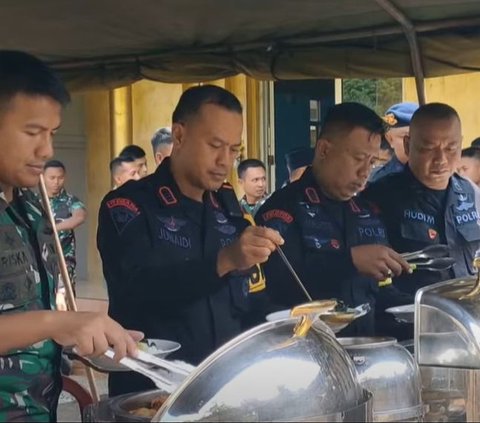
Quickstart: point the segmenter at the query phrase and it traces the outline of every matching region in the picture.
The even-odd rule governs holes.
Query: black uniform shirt
[[[228,340],[240,332],[240,317],[247,308],[249,274],[230,273],[221,278],[217,275],[217,254],[220,249],[234,241],[248,224],[243,218],[231,185],[225,185],[217,192],[206,192],[202,203],[194,201],[182,195],[170,172],[170,161],[165,159],[154,174],[139,181],[129,182],[106,196],[100,207],[97,240],[110,299],[109,314],[126,327],[144,331],[146,337],[170,339],[181,343],[182,347],[174,357],[196,364]]]
[[[397,252],[410,252],[419,250],[429,245],[443,243],[449,246],[451,256],[457,261],[451,270],[437,272],[417,270],[411,275],[405,274],[393,280],[398,289],[413,295],[418,288],[450,278],[467,276],[474,274],[473,259],[476,250],[480,247],[479,204],[480,191],[469,181],[455,174],[451,177],[447,190],[439,191],[429,189],[418,181],[407,166],[403,172],[387,176],[379,181],[370,185],[361,196],[375,203],[380,207],[390,243]]]
[[[351,247],[368,244],[387,244],[386,233],[374,207],[364,201],[354,198],[349,201],[339,202],[327,198],[322,194],[315,181],[311,169],[307,170],[299,180],[273,193],[256,215],[257,224],[277,229],[285,240],[283,250],[304,283],[311,296],[315,299],[337,298],[343,300],[348,306],[356,306],[368,301],[373,308],[378,287],[377,282],[370,278],[360,275],[352,263]],[[286,268],[278,254],[274,253],[264,267],[268,293],[272,301],[286,307],[308,301]],[[350,333],[368,335],[373,333],[373,313],[369,313],[365,318],[360,319],[356,327],[352,327]]]

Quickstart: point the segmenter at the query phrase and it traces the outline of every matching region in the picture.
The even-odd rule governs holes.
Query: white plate
[[[409,305],[405,305],[394,307],[389,308],[385,310],[388,313],[393,314],[396,320],[402,323],[414,323],[414,319],[415,305],[413,304],[407,304]]]
[[[286,319],[290,317],[290,313],[291,309],[284,309],[286,310],[282,310],[275,312],[271,313],[266,316],[266,320],[269,321],[274,321]]]
[[[174,341],[159,339],[153,339],[149,338],[141,341],[140,344],[146,344],[142,349],[142,345],[139,346],[142,350],[158,357],[164,358],[171,353],[180,349],[181,345]],[[105,356],[93,357],[95,358],[83,357],[83,359],[89,362],[99,370],[106,372],[120,372],[131,371],[130,369]]]

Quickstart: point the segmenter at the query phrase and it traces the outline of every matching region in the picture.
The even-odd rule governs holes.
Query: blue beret
[[[285,155],[285,159],[287,167],[291,170],[295,170],[296,169],[304,166],[308,166],[312,164],[314,153],[314,149],[310,147],[301,147],[303,148],[298,148],[289,152]]]
[[[414,113],[418,108],[418,104],[409,102],[404,102],[393,105],[389,108],[385,114],[384,119],[390,127],[396,128],[397,127],[402,127],[409,126],[411,120]]]

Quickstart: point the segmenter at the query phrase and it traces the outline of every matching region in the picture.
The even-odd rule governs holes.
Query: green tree
[[[343,90],[343,101],[352,101],[361,103],[375,110],[380,116],[384,115],[386,110],[392,105],[402,101],[402,81],[398,78],[391,78],[389,79],[344,79],[342,84]]]

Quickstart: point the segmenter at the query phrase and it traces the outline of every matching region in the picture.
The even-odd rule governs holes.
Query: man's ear
[[[329,140],[322,138],[321,138],[317,141],[315,149],[315,156],[323,160],[327,157],[329,153],[331,148],[331,144]]]
[[[184,137],[185,131],[185,127],[183,124],[177,123],[173,123],[172,128],[172,139],[173,143],[176,148],[181,146],[183,144],[185,136]]]
[[[406,154],[408,158],[409,155],[410,149],[410,136],[405,134],[403,142],[405,154]]]

